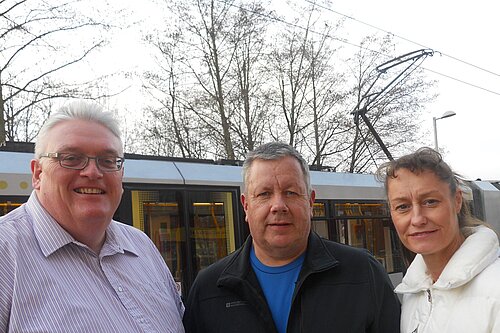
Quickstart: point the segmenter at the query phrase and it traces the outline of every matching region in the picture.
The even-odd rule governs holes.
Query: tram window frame
[[[181,288],[183,297],[187,297],[188,292],[196,276],[196,273],[193,261],[194,252],[189,235],[191,234],[190,217],[192,206],[190,202],[194,193],[210,193],[217,192],[230,193],[232,198],[232,205],[231,210],[233,213],[234,243],[235,249],[239,248],[247,237],[242,221],[244,221],[242,207],[240,203],[240,188],[231,186],[194,185],[174,184],[157,184],[135,183],[123,183],[124,192],[121,201],[114,218],[126,224],[133,225],[132,198],[132,191],[147,191],[170,192],[174,192],[178,204],[179,214],[179,224],[184,230],[184,240],[186,243],[185,256],[182,261],[185,272],[183,274],[183,279]]]
[[[330,228],[329,226],[331,222],[332,218],[330,216],[331,206],[330,204],[331,200],[315,200],[314,205],[313,203],[313,216],[311,220],[312,225],[311,226],[312,230],[316,231],[321,237],[328,239],[335,240],[336,238],[334,230],[332,230],[336,228]],[[325,222],[327,227],[327,238],[326,235],[318,230],[317,229],[318,227],[316,226],[318,222]],[[315,212],[314,207],[319,204],[323,205],[325,214],[321,216],[322,215],[314,215]]]

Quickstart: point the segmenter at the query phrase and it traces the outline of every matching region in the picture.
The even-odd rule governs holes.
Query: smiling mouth
[[[104,194],[104,191],[100,189],[94,188],[78,188],[74,190],[74,191],[80,194]]]
[[[414,237],[425,236],[433,233],[437,231],[436,230],[432,230],[430,231],[426,231],[413,233],[408,236],[410,236]]]

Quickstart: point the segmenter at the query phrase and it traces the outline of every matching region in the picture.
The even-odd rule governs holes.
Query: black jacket
[[[304,332],[318,333],[325,332],[371,332],[386,333],[399,332],[400,318],[400,304],[393,291],[392,285],[383,267],[366,251],[322,239],[313,231],[309,237],[307,252],[294,293],[287,328],[287,333]],[[241,248],[202,271],[198,274],[188,296],[184,318],[186,333],[204,332],[236,333],[273,333],[277,332],[264,295],[250,264],[249,257],[252,241],[250,236]]]

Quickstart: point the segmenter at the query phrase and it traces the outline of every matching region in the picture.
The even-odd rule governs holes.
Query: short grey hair
[[[270,161],[271,160],[277,160],[289,156],[295,158],[300,164],[305,184],[309,195],[311,194],[312,190],[310,178],[309,165],[298,151],[293,147],[287,144],[280,142],[271,142],[262,145],[247,154],[246,158],[243,164],[243,178],[245,186],[245,192],[246,192],[248,176],[253,162],[258,159]]]
[[[93,103],[89,103],[84,101],[75,101],[59,109],[48,118],[40,130],[35,146],[35,158],[38,160],[46,148],[48,137],[51,129],[60,123],[71,120],[82,120],[94,122],[102,125],[111,131],[120,141],[122,144],[121,135],[118,122],[111,113],[102,111],[101,107]]]

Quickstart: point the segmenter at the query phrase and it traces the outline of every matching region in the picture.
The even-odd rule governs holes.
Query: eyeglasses
[[[39,158],[45,157],[57,159],[62,167],[69,169],[79,170],[83,170],[88,164],[90,159],[96,160],[97,167],[103,172],[112,172],[121,170],[124,162],[124,158],[116,156],[101,156],[91,157],[83,154],[67,153],[42,153]]]

